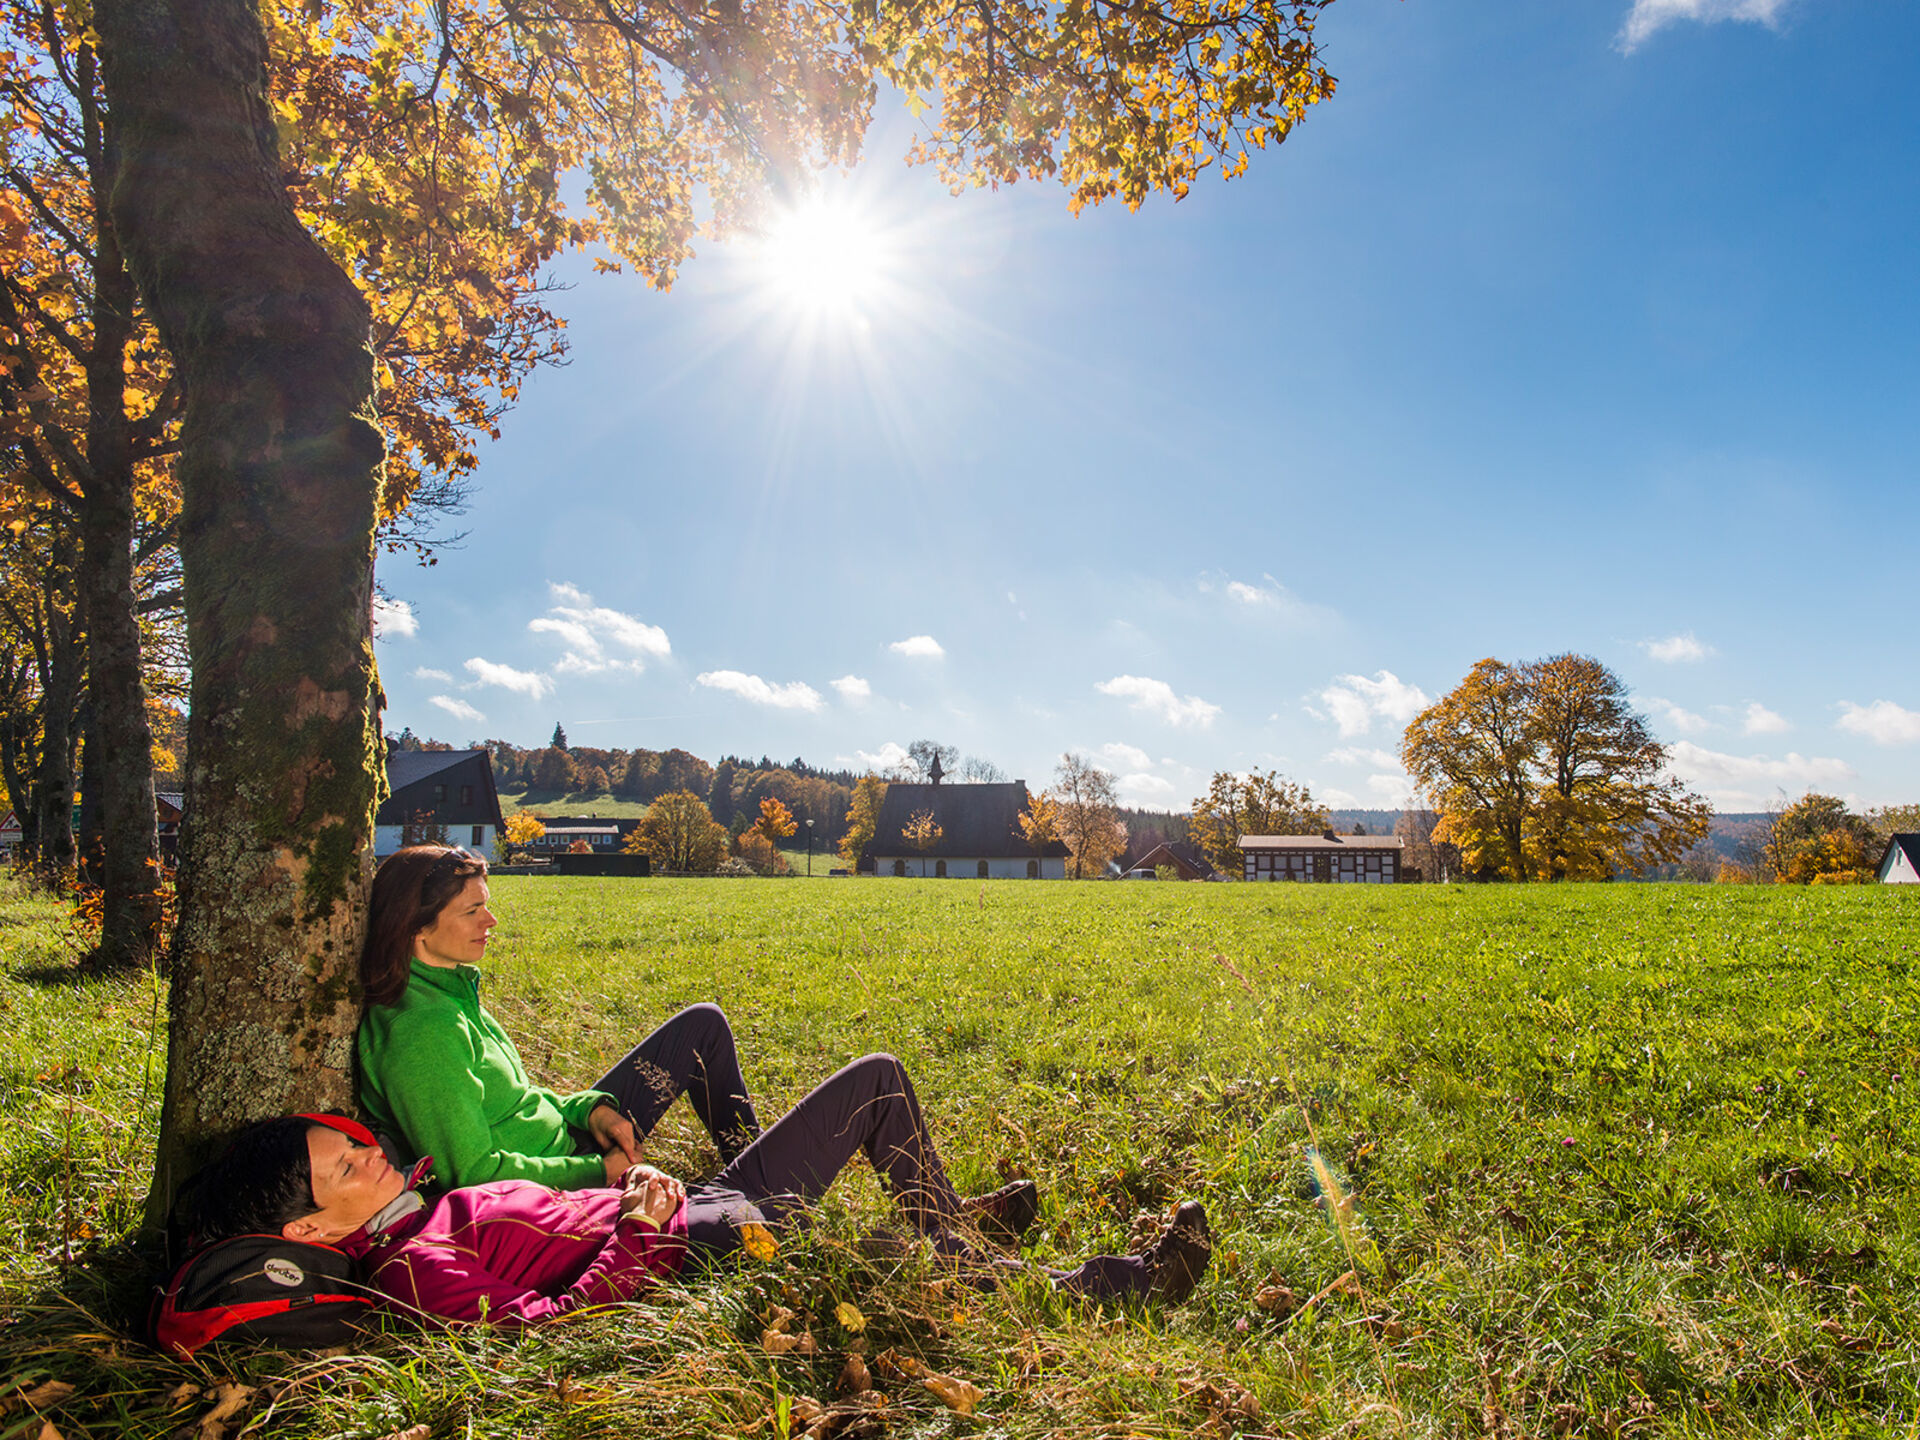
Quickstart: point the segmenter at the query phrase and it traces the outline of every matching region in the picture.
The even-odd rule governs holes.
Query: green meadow
[[[0,1195],[0,1437],[222,1435],[403,1437],[559,1436],[1920,1435],[1920,1013],[1920,896],[1897,887],[1339,887],[846,881],[500,879],[488,997],[536,1075],[562,1089],[585,1085],[676,1006],[718,1000],[732,1017],[765,1116],[851,1057],[887,1049],[905,1060],[963,1191],[1031,1175],[1046,1196],[1027,1254],[1050,1263],[1136,1244],[1178,1198],[1201,1198],[1215,1224],[1215,1265],[1190,1302],[1169,1310],[1089,1310],[1024,1279],[986,1296],[955,1286],[922,1255],[877,1254],[860,1239],[888,1217],[870,1173],[851,1174],[810,1230],[786,1235],[777,1254],[692,1275],[639,1303],[534,1333],[382,1334],[347,1355],[218,1352],[195,1366],[161,1360],[125,1336],[143,1291],[131,1251],[157,1117],[164,1003],[152,979],[78,979],[54,908],[0,888]],[[873,1365],[885,1407],[807,1423],[854,1352]],[[683,1105],[655,1137],[653,1159],[697,1178],[713,1165]],[[975,1413],[958,1414],[883,1353],[978,1386]],[[770,1354],[768,1327],[812,1341]]]

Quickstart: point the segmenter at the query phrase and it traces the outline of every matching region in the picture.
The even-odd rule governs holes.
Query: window
[[[936,878],[947,878],[948,873],[946,860],[936,860],[935,874]]]
[[[1038,860],[1030,859],[1026,865],[1026,876],[1030,879],[1036,879],[1040,878],[1040,865]]]
[[[977,877],[981,879],[989,878],[989,862],[983,859],[977,863]]]
[[[460,792],[460,802],[462,806],[470,806],[473,802],[473,787],[470,785],[462,785]]]
[[[895,877],[903,877],[907,875],[906,863],[904,859],[894,859],[892,866],[892,872]]]
[[[472,825],[471,830],[471,835],[469,843],[471,847],[482,847],[485,842],[483,825]]]
[[[443,783],[438,783],[433,788],[433,798],[435,802],[444,802],[447,798],[448,791],[447,786]]]

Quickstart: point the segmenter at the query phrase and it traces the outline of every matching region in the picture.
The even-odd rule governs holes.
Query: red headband
[[[356,1143],[363,1146],[373,1146],[378,1143],[375,1136],[365,1125],[348,1117],[334,1114],[319,1114],[301,1113],[295,1117],[323,1127],[332,1129],[345,1135]]]

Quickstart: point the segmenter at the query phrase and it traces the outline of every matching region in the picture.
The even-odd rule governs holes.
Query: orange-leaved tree
[[[192,524],[181,531],[194,654],[194,832],[220,841],[184,855],[180,985],[175,987],[162,1165],[204,1152],[218,1130],[265,1110],[344,1099],[351,1083],[341,1057],[355,1018],[345,977],[360,923],[381,755],[367,614],[384,449],[376,362],[365,341],[379,311],[380,272],[344,270],[289,200],[276,116],[263,101],[270,54],[258,0],[197,0],[192,7],[100,0],[95,18],[119,145],[113,216],[149,309],[185,380],[180,476]],[[578,170],[600,239],[655,283],[668,283],[690,250],[699,195],[720,229],[745,223],[769,196],[798,194],[814,167],[853,161],[882,87],[901,92],[925,125],[913,152],[958,187],[1054,176],[1075,208],[1116,196],[1132,207],[1156,190],[1180,196],[1205,167],[1234,175],[1334,89],[1315,47],[1314,24],[1328,0],[1101,0],[1063,5],[818,4],[814,0],[625,4],[580,0],[452,0],[394,7],[377,26],[320,0],[314,14],[351,20],[328,43],[352,54],[357,77],[412,148],[478,144],[498,156],[533,250],[559,237],[559,177]],[[277,1012],[250,1018],[281,1038],[266,1076],[258,1048],[228,1044],[206,998],[237,988],[242,973]],[[492,212],[440,209],[422,244]],[[353,150],[336,167],[345,201],[362,200]],[[374,189],[361,202],[376,213],[392,199]],[[243,914],[221,905],[234,892],[250,896]],[[440,205],[430,172],[416,192]]]
[[[844,865],[851,869],[856,868],[866,847],[875,838],[880,811],[888,784],[877,775],[870,772],[856,780],[846,816],[847,830],[840,843],[838,854]]]

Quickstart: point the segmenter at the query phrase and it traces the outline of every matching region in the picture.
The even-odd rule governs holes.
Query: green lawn
[[[599,792],[590,795],[541,790],[502,791],[497,792],[503,818],[524,810],[549,817],[558,816],[576,817],[591,816],[626,819],[643,817],[649,807],[646,802]]]
[[[796,1394],[827,1400],[851,1345],[906,1352],[982,1388],[979,1416],[959,1418],[911,1381],[889,1382],[888,1435],[1913,1435],[1920,1410],[1920,1208],[1916,1182],[1920,896],[1903,890],[1645,886],[1336,888],[1082,884],[499,879],[490,1000],[540,1077],[583,1084],[675,1006],[712,998],[731,1013],[764,1111],[775,1112],[846,1058],[880,1048],[904,1057],[963,1190],[1029,1173],[1048,1197],[1030,1254],[1050,1262],[1125,1244],[1138,1216],[1195,1194],[1216,1222],[1217,1263],[1193,1301],[1170,1312],[1090,1313],[1025,1283],[985,1297],[946,1288],[916,1264],[865,1260],[852,1241],[886,1206],[863,1174],[811,1235],[787,1240],[779,1255],[683,1283],[646,1304],[534,1336],[388,1337],[346,1357],[219,1356],[203,1370],[144,1357],[117,1336],[97,1272],[63,1272],[66,1249],[104,1255],[134,1221],[158,1095],[151,984],[68,979],[49,911],[0,890],[6,1127],[0,1133],[7,1312],[0,1316],[0,1391],[54,1377],[80,1387],[48,1413],[65,1434],[161,1435],[199,1423],[205,1393],[168,1404],[176,1385],[247,1384],[253,1434],[492,1436],[778,1435]],[[656,1157],[694,1174],[708,1164],[683,1108],[664,1127]],[[812,1331],[817,1354],[769,1356],[760,1337],[780,1306]],[[0,1439],[41,1433],[26,1407],[0,1417]],[[857,1338],[834,1318],[844,1301],[866,1318]]]

